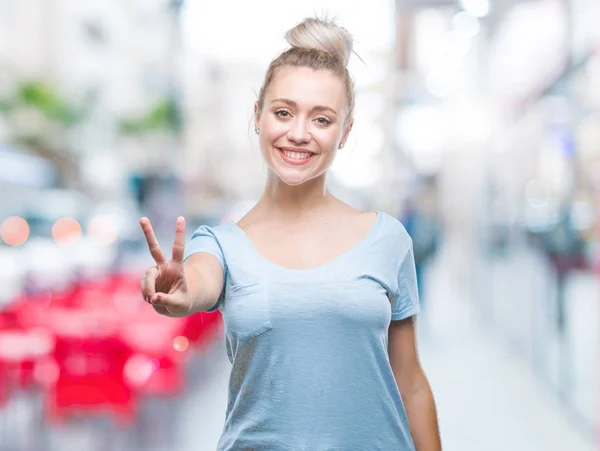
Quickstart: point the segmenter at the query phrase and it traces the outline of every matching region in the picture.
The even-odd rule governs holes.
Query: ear
[[[349,122],[344,132],[340,141],[339,148],[343,148],[347,140],[354,123],[354,119],[352,118]]]
[[[258,102],[255,102],[254,107],[254,113],[255,127],[259,127],[260,121],[260,114],[258,106]]]

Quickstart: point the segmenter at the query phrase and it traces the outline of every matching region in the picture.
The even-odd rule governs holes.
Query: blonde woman
[[[354,86],[346,67],[354,45],[348,32],[331,21],[308,18],[285,34],[291,47],[271,62],[255,106],[255,127],[262,154],[269,168],[263,197],[239,222],[230,221],[216,227],[201,226],[184,247],[185,219],[178,217],[172,260],[164,258],[147,217],[140,221],[156,263],[142,278],[142,293],[158,313],[175,317],[219,309],[224,318],[227,354],[232,364],[226,416],[218,450],[289,450],[434,451],[441,450],[434,399],[418,359],[414,321],[419,305],[411,240],[401,223],[386,213],[357,211],[328,192],[325,176],[338,151],[342,151],[353,125]]]

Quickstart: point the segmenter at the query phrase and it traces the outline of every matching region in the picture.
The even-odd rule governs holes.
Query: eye
[[[324,117],[318,117],[316,120],[319,125],[325,126],[330,125],[332,121]]]
[[[275,115],[282,118],[286,118],[289,117],[290,113],[288,111],[284,110],[278,110],[274,112]]]

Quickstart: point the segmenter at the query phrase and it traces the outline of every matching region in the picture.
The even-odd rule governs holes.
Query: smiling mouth
[[[316,154],[309,151],[299,151],[277,148],[282,156],[283,160],[291,164],[299,165],[308,163]]]

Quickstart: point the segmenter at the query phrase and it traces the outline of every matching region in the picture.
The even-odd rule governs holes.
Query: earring
[[[255,133],[258,135],[260,133],[260,129],[256,126],[255,127]]]
[[[339,147],[340,149],[344,147],[345,143],[341,142],[343,143],[340,143]]]

